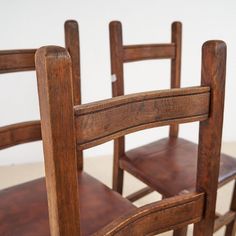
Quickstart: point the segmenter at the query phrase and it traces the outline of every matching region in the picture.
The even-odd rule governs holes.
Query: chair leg
[[[235,236],[236,234],[236,217],[233,221],[226,226],[225,236]],[[233,193],[231,203],[230,210],[235,212],[236,210],[236,181],[235,181]]]
[[[123,191],[123,184],[124,174],[124,170],[120,168],[119,163],[119,161],[116,161],[114,157],[113,170],[113,183],[112,188],[115,192],[116,191],[122,195]]]
[[[184,227],[180,229],[174,230],[173,235],[174,236],[187,236],[187,231],[188,227],[186,227],[188,226]]]

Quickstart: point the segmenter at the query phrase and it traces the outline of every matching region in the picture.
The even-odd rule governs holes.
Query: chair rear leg
[[[120,168],[119,163],[119,159],[118,161],[115,157],[114,159],[113,168],[113,183],[112,188],[115,192],[116,191],[122,195],[123,191],[123,184],[124,174],[124,170]]]
[[[186,226],[180,229],[174,230],[173,235],[174,236],[187,236],[187,231],[188,227]]]
[[[236,232],[236,217],[233,221],[226,226],[225,236],[235,236]],[[235,180],[234,187],[234,188],[231,202],[230,211],[232,211],[236,212],[236,182]]]

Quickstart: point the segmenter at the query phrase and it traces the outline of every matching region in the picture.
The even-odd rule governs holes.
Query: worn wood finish
[[[72,72],[73,88],[73,92],[74,104],[77,105],[81,104],[81,81],[80,74],[81,76],[80,67],[80,52],[79,31],[78,24],[76,21],[72,20],[67,20],[69,21],[66,21],[64,26],[65,34],[65,42],[66,48],[70,55],[72,60]],[[79,170],[83,170],[83,152],[81,151],[77,151],[77,165]]]
[[[175,58],[175,45],[173,44],[150,44],[148,45],[133,45],[129,46],[129,45],[123,47],[123,62],[131,62],[143,60],[159,59],[174,58]]]
[[[40,121],[27,121],[29,122],[24,122],[16,124],[10,125],[4,127],[0,127],[0,141],[1,139],[0,145],[0,149],[2,149],[10,147],[15,145],[34,141],[41,140],[41,128]]]
[[[121,23],[117,21],[114,21],[109,24],[110,43],[111,71],[112,76],[115,76],[115,81],[113,81],[112,86],[112,94],[113,96],[117,96],[124,95],[123,68],[123,47],[122,30]],[[116,139],[114,141],[114,147],[113,170],[113,179],[112,183],[113,189],[122,194],[123,188],[123,182],[124,174],[123,170],[119,167],[119,157],[125,154],[125,142],[124,137],[120,137],[122,138]]]
[[[0,229],[1,235],[18,236],[50,236],[49,223],[48,209],[46,188],[45,179],[41,178],[23,184],[0,191],[0,222],[1,220]],[[137,208],[128,201],[115,192],[111,192],[109,188],[89,175],[82,171],[78,173],[78,178],[80,198],[81,226],[81,232],[83,236],[89,236],[96,232],[114,220],[120,217],[125,213]]]
[[[110,111],[114,106],[130,105],[131,100],[135,104],[133,108],[135,111],[137,102],[141,100],[144,104],[139,109],[139,115],[145,112],[145,106],[152,99],[156,100],[157,107],[167,106],[167,110],[162,112],[165,125],[176,124],[189,114],[184,108],[181,113],[176,108],[176,99],[185,96],[192,99],[190,110],[195,110],[197,105],[202,108],[203,103],[192,103],[196,99],[194,96],[205,95],[204,102],[208,103],[204,111],[204,118],[196,117],[201,120],[200,131],[196,191],[189,193],[182,192],[178,195],[143,207],[129,212],[124,212],[124,215],[102,227],[93,235],[138,235],[143,234],[151,235],[173,229],[178,230],[194,222],[194,234],[200,236],[212,235],[213,228],[218,175],[218,170],[220,159],[220,148],[224,98],[225,60],[226,48],[224,43],[220,41],[211,41],[204,44],[203,49],[203,63],[202,86],[193,88],[165,90],[148,93],[141,93],[78,106],[73,106],[71,59],[67,51],[59,47],[42,47],[36,54],[36,66],[39,86],[40,108],[42,120],[42,131],[46,164],[46,176],[48,196],[50,225],[52,235],[72,235],[70,236],[81,235],[80,199],[82,195],[79,190],[80,183],[76,180],[81,171],[76,168],[76,145],[81,143],[81,133],[85,135],[91,129],[95,129],[96,136],[100,137],[95,128],[97,122],[98,130],[104,127],[109,130],[104,116],[93,117],[94,125],[87,126],[85,121],[80,124],[80,118],[101,111],[111,118]],[[110,119],[110,127],[117,126],[120,120]],[[131,117],[133,110],[128,108],[125,116]],[[114,109],[114,117],[119,117],[120,111]],[[173,104],[169,106],[165,101],[172,98]],[[119,138],[125,134],[119,131],[115,137]],[[90,142],[90,146],[96,146],[100,142]],[[149,121],[144,120],[146,129]],[[125,129],[132,127],[133,123],[131,123]],[[182,102],[183,107],[187,105]],[[167,116],[171,114],[171,119]]]
[[[20,50],[10,50],[0,51],[0,73],[8,73],[13,72],[26,71],[35,70],[35,66],[34,57],[36,50],[37,49],[24,49]]]
[[[79,214],[79,203],[78,186],[76,166],[77,167],[75,138],[74,133],[74,118],[72,114],[73,108],[72,87],[71,83],[67,83],[72,77],[71,63],[69,54],[65,54],[65,50],[62,48],[55,49],[50,47],[39,50],[36,54],[37,73],[40,104],[40,110],[42,125],[42,133],[44,149],[46,181],[49,209],[49,216],[51,235],[80,235]],[[65,128],[62,135],[61,127]],[[65,91],[71,91],[71,94],[65,93]],[[59,105],[61,109],[57,109]],[[46,81],[44,78],[48,78]]]
[[[223,121],[224,97],[225,79],[226,65],[226,45],[220,41],[215,41],[213,42],[208,42],[203,45],[202,52],[202,68],[201,81],[202,85],[211,87],[211,108],[208,120],[200,122],[199,135],[198,163],[197,166],[197,178],[196,187],[197,191],[206,191],[207,197],[204,220],[194,226],[194,235],[199,236],[213,235],[213,231],[215,212],[216,195],[218,182],[219,168],[220,161],[221,141]]]
[[[203,212],[204,199],[204,195],[202,194],[191,193],[184,196],[184,195],[162,200],[162,201],[155,203],[149,204],[136,210],[134,210],[129,214],[120,218],[110,225],[94,235],[99,236],[110,236],[112,235],[119,236],[130,235],[128,236],[147,235],[152,235],[167,231],[171,229],[175,229],[184,225],[197,222],[202,218]],[[171,220],[168,220],[168,218],[171,214]]]
[[[126,155],[121,158],[120,163],[121,167],[155,190],[166,197],[174,196],[179,194],[183,191],[192,191],[195,189],[197,168],[198,145],[182,138],[164,138],[126,152]],[[236,171],[236,159],[225,154],[221,154],[220,171],[218,181],[218,188],[235,179]]]
[[[123,185],[123,178],[117,173],[123,173],[124,169],[139,179],[143,181],[158,192],[162,194],[167,194],[163,197],[172,196],[171,193],[176,193],[177,191],[193,190],[196,179],[192,177],[193,170],[196,174],[196,158],[192,158],[188,159],[187,156],[192,156],[187,153],[196,153],[196,145],[184,146],[187,148],[186,153],[180,146],[163,146],[162,150],[166,149],[166,161],[160,158],[162,153],[158,153],[160,148],[161,142],[158,141],[152,144],[151,151],[149,149],[151,145],[146,145],[136,148],[130,152],[126,152],[115,144],[114,155],[113,178],[113,188],[121,193]],[[123,45],[122,27],[120,22],[112,22],[110,26],[110,33],[111,55],[111,65],[117,64],[118,66],[115,67],[117,75],[117,79],[113,84],[113,96],[117,96],[117,94],[124,94],[124,91],[119,89],[118,83],[124,86],[123,64],[129,60],[124,61],[125,47],[134,49],[133,51],[129,50],[129,56],[135,58],[135,60],[152,59],[152,54],[148,55],[149,50],[146,50],[144,55],[142,49],[148,49],[148,45]],[[180,22],[174,22],[172,25],[171,45],[173,45],[174,49],[171,60],[171,88],[180,88],[181,64],[181,43],[182,27]],[[236,164],[233,158],[223,154],[221,156],[221,169],[218,188],[236,178],[235,168]],[[177,123],[170,125],[169,136],[170,144],[174,139],[178,139],[178,133],[179,127]],[[162,172],[165,168],[167,161],[169,167],[178,174],[173,183],[169,182],[169,178],[166,178],[168,174]],[[174,232],[174,236],[185,236],[186,229],[180,229]],[[160,54],[164,53],[165,48],[162,49],[160,43],[159,46]],[[114,49],[117,49],[118,53],[114,54]],[[118,58],[113,58],[115,54]],[[182,152],[182,156],[177,155]],[[184,162],[187,164],[179,164]],[[187,167],[189,171],[185,171]],[[136,196],[140,196],[138,192]],[[223,216],[222,217],[221,222],[223,222]],[[157,179],[157,173],[159,174]]]
[[[84,149],[104,142],[128,133],[141,130],[173,123],[183,123],[207,119],[209,106],[209,88],[200,88],[196,87],[191,89],[177,89],[173,91],[155,92],[140,93],[133,95],[128,95],[87,105],[82,105],[75,109],[76,121],[76,126],[80,131],[77,137],[79,149]]]
[[[30,228],[32,229],[37,225],[41,227],[41,221],[44,221],[43,217],[47,214],[47,210],[41,215],[42,210],[40,202],[33,202],[37,197],[38,192],[37,185],[32,184],[23,193],[20,186],[13,186],[9,192],[4,190],[0,191],[0,202],[1,200],[2,193],[6,193],[4,203],[7,207],[5,208],[1,207],[0,218],[2,223],[5,219],[7,221],[3,228],[0,223],[0,235],[35,235],[35,231],[30,232]],[[40,121],[27,121],[21,123],[8,125],[0,128],[0,149],[11,147],[15,145],[41,140],[41,128]],[[35,70],[35,60],[34,60],[36,49],[21,49],[19,50],[8,50],[0,51],[0,73],[5,73]],[[72,77],[74,82],[73,87],[74,99],[74,103],[80,104],[81,100],[80,91],[80,73],[79,48],[78,27],[76,21],[67,21],[65,25],[65,40],[67,49],[70,50],[73,64],[72,71],[73,75]],[[16,207],[15,205],[11,207],[12,201],[17,203],[20,198],[27,199],[28,203],[31,204],[31,209],[34,208],[35,218],[32,217],[32,213],[27,212],[27,204],[20,204]],[[82,152],[77,152],[79,169],[82,169]],[[16,224],[15,218],[20,218],[20,226]],[[15,198],[11,199],[9,195],[7,195],[14,192]],[[11,214],[12,218],[7,218],[9,211]],[[11,233],[15,226],[16,233]],[[41,197],[46,199],[45,193]],[[29,226],[26,224],[31,224],[32,228]],[[42,229],[42,235],[44,235],[44,231]],[[33,222],[39,220],[40,217],[40,222]],[[27,215],[27,214],[29,214],[30,220]]]
[[[167,58],[171,59],[171,87],[176,88],[180,87],[181,47],[181,43],[182,27],[180,22],[174,22],[172,25],[172,38],[171,43],[165,44],[127,45],[123,45],[122,26],[119,21],[114,21],[109,24],[110,40],[111,68],[111,74],[115,76],[116,80],[112,82],[112,97],[124,95],[124,82],[123,63],[141,60],[154,59],[160,59]],[[123,170],[119,166],[119,161],[120,157],[124,155],[125,151],[125,137],[121,137],[121,138],[114,140],[114,153],[113,176],[113,189],[122,194],[123,182]],[[170,126],[170,136],[177,135],[178,131],[178,125],[176,124]]]

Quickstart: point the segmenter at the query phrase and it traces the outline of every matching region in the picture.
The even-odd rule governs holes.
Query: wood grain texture
[[[50,236],[47,197],[45,178],[41,178],[36,180],[35,180],[12,187],[0,191],[0,230],[1,236]],[[84,236],[90,236],[108,224],[132,210],[137,209],[129,201],[122,197],[117,193],[112,191],[106,186],[91,176],[81,170],[78,174],[78,180],[79,186],[81,219],[80,223],[81,227],[81,234]]]
[[[76,119],[76,126],[78,131],[77,142],[79,148],[86,148],[99,143],[136,131],[143,129],[170,124],[174,122],[183,123],[191,121],[196,121],[206,119],[208,115],[209,103],[209,88],[200,88],[196,87],[191,89],[177,89],[173,91],[153,92],[141,93],[134,95],[129,95],[88,105],[83,105],[75,109]]]
[[[179,138],[167,137],[127,151],[125,155],[120,158],[120,166],[134,176],[162,195],[169,197],[177,195],[184,191],[190,192],[195,190],[197,171],[198,149],[198,144],[189,141],[185,139]],[[220,171],[218,181],[218,189],[236,178],[236,160],[235,158],[225,154],[221,154]]]
[[[115,81],[112,82],[112,96],[114,97],[122,95],[124,95],[124,91],[123,70],[124,70],[123,65],[123,46],[122,27],[120,22],[118,21],[112,21],[114,22],[110,22],[109,26],[110,46],[110,53],[111,71],[111,75],[115,77]],[[113,190],[115,190],[121,194],[122,194],[123,188],[123,183],[124,175],[123,171],[119,166],[119,156],[123,155],[125,151],[125,141],[124,137],[121,137],[114,140],[114,144],[113,173],[113,179],[112,184]]]
[[[187,224],[192,223],[198,222],[202,218],[203,212],[204,198],[204,194],[190,193],[192,194],[188,194],[167,199],[161,201],[156,203],[149,204],[136,210],[133,210],[130,214],[126,215],[115,221],[93,236],[110,236],[112,235],[119,236],[130,235],[128,236],[147,235],[152,235],[160,233],[171,229],[175,229]],[[171,215],[171,221],[169,218]]]
[[[0,235],[35,235],[35,232],[39,232],[40,235],[45,235],[45,232],[48,232],[48,223],[47,219],[42,218],[47,216],[47,209],[43,213],[43,217],[41,213],[44,209],[41,208],[41,203],[34,200],[42,197],[46,198],[45,193],[37,198],[36,194],[40,194],[36,181],[25,191],[20,191],[22,186],[15,186],[8,192],[0,191],[0,195],[1,197],[3,192],[6,193],[4,202],[7,207],[1,207],[0,217],[0,221],[5,222],[4,226],[0,224]],[[11,147],[15,145],[36,141],[41,139],[41,128],[40,121],[28,121],[20,123],[8,125],[0,128],[0,149]],[[34,60],[36,49],[19,49],[15,50],[0,50],[0,73],[5,73],[27,71],[35,70],[35,60]],[[65,25],[65,34],[66,48],[70,51],[73,65],[72,70],[74,100],[73,102],[79,105],[81,101],[80,88],[80,65],[79,44],[78,25],[76,21],[67,21]],[[77,151],[77,161],[78,169],[83,170],[82,152]],[[15,200],[14,204],[11,202],[10,193],[14,192]],[[30,206],[30,211],[28,211],[27,199]],[[46,228],[40,231],[40,227],[43,227],[46,226]],[[22,200],[25,204],[21,204],[18,201]],[[36,215],[32,216],[32,208],[34,208],[33,213]],[[46,224],[42,226],[42,222],[46,222]],[[9,210],[11,213],[11,218],[9,215]],[[16,218],[19,218],[19,222]]]
[[[200,122],[199,135],[198,163],[197,168],[197,183],[196,185],[197,191],[203,191],[206,193],[207,197],[204,220],[194,226],[194,235],[199,236],[207,236],[213,234],[214,226],[215,210],[216,196],[218,181],[220,159],[221,143],[223,122],[224,100],[225,83],[226,61],[226,46],[224,42],[220,41],[208,41],[203,45],[202,52],[202,69],[201,82],[203,86],[211,86],[211,98],[209,119]]]
[[[8,73],[13,72],[26,71],[35,70],[35,66],[34,57],[36,50],[37,49],[24,49],[20,50],[10,50],[0,51],[0,73]]]
[[[50,231],[52,236],[80,235],[79,212],[79,198],[78,191],[76,149],[74,131],[73,102],[72,89],[72,74],[70,56],[63,48],[57,47],[43,47],[38,50],[36,54],[37,76],[40,105],[40,110],[42,125],[42,132],[44,151],[45,162],[46,182],[48,197],[49,211]],[[62,133],[61,127],[66,127]]]
[[[114,97],[124,95],[124,68],[123,70],[124,63],[152,59],[164,59],[168,58],[171,59],[171,88],[179,87],[180,81],[181,59],[181,48],[182,26],[180,22],[173,22],[172,27],[172,37],[171,42],[164,44],[151,44],[129,45],[124,45],[123,43],[122,26],[120,21],[114,21],[109,24],[110,40],[111,70],[111,73],[116,80],[112,82],[112,96]],[[120,157],[124,155],[125,151],[125,138],[124,136],[114,140],[114,144],[113,185],[113,189],[121,193],[123,188],[123,181],[124,171],[120,168],[119,163]],[[170,127],[170,136],[176,136],[178,133],[178,124],[171,124]]]
[[[81,76],[80,63],[80,52],[79,31],[79,27],[77,22],[73,20],[69,20],[67,21],[66,21],[64,26],[65,36],[65,42],[66,48],[70,55],[72,60],[72,70],[73,90],[73,94],[74,104],[77,105],[81,104],[81,81],[80,74]],[[77,152],[77,164],[78,170],[82,170],[83,168],[83,152],[79,150]]]
[[[180,195],[143,207],[125,214],[98,231],[94,235],[137,235],[144,234],[149,235],[173,229],[184,229],[188,223],[195,223],[194,232],[195,236],[209,236],[213,234],[215,204],[220,157],[220,149],[224,96],[225,64],[225,44],[219,40],[205,43],[203,50],[204,59],[203,64],[202,87],[157,91],[119,97],[84,105],[73,106],[73,102],[71,62],[69,55],[62,47],[48,47],[42,48],[37,52],[36,59],[37,75],[38,77],[44,148],[46,163],[46,170],[47,188],[49,200],[49,214],[51,231],[52,235],[69,236],[80,235],[79,196],[79,184],[77,180],[78,171],[76,167],[76,145],[82,143],[85,137],[102,139],[100,134],[108,130],[108,134],[119,127],[120,123],[130,123],[124,130],[124,133],[120,132],[114,136],[108,138],[117,138],[129,132],[134,132],[133,125],[139,125],[137,130],[141,128],[139,116],[144,118],[143,129],[147,129],[152,120],[157,121],[158,125],[164,125],[177,124],[181,122],[200,120],[201,124],[200,130],[196,192],[188,193],[181,192]],[[122,112],[126,116],[135,118],[124,122]],[[99,145],[97,141],[88,145]],[[101,115],[93,117],[95,113],[101,113]],[[160,114],[153,113],[157,108]]]
[[[16,124],[0,127],[0,149],[11,147],[15,145],[34,141],[41,140],[41,128],[40,121],[27,121],[29,122],[24,122]]]
[[[124,52],[123,53],[123,62],[131,62],[143,60],[160,59],[170,59],[175,58],[175,44],[149,44],[145,45],[127,45],[123,47]]]

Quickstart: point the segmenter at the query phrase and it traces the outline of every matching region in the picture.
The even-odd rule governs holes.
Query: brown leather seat
[[[192,191],[195,189],[197,168],[197,157],[198,145],[196,144],[181,138],[166,138],[134,149],[126,152],[126,154],[120,159],[120,166],[135,176],[154,189],[158,189],[159,192],[166,197],[174,196],[184,191]],[[225,154],[221,154],[221,158],[219,180],[219,187],[235,178],[236,174],[236,159]]]
[[[49,227],[48,210],[46,192],[45,179],[43,178],[19,185],[0,191],[0,231],[2,236],[50,236]],[[78,177],[79,185],[81,220],[81,231],[84,236],[90,235],[117,218],[135,208],[129,201],[121,197],[121,195],[111,190],[106,186],[100,182],[84,172],[79,172]]]

